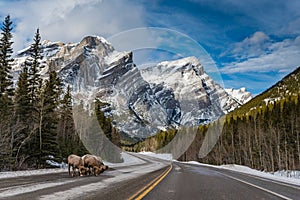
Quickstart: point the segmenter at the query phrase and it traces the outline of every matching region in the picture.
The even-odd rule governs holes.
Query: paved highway
[[[152,190],[144,197],[145,200],[156,199],[170,199],[174,200],[179,199],[190,199],[188,200],[199,199],[211,200],[220,199],[300,199],[300,187],[293,185],[263,178],[227,170],[188,164],[177,163],[173,163],[173,167],[170,173]]]
[[[69,177],[68,172],[0,179],[0,199],[10,199],[14,200],[33,199],[86,199],[90,200],[97,199],[107,199],[111,200],[126,199],[140,199],[142,198],[146,200],[153,199],[157,200],[162,199],[187,199],[191,200],[196,199],[300,199],[300,187],[293,185],[222,169],[180,163],[176,162],[172,163],[141,155],[135,155],[144,162],[128,166],[121,166],[112,168],[97,177],[92,176],[78,177]]]
[[[0,179],[0,199],[18,200],[47,199],[45,200],[53,199],[57,200],[64,199],[110,199],[108,200],[128,199],[139,190],[160,175],[170,164],[170,162],[141,156],[137,156],[140,162],[126,166],[119,166],[113,167],[96,177],[94,176],[70,177],[67,172],[47,174],[28,176],[21,176],[9,178],[4,178]]]

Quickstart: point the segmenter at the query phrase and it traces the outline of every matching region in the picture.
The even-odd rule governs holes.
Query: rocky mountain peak
[[[226,89],[224,90],[230,95],[237,101],[241,104],[241,105],[246,103],[252,99],[252,94],[250,92],[246,91],[246,89],[247,88],[243,87],[239,89],[236,89],[232,88]]]
[[[228,95],[223,88],[212,80],[205,72],[199,60],[195,57],[188,57],[176,60],[162,62],[154,66],[139,70],[133,62],[133,52],[119,52],[114,49],[112,45],[103,38],[98,36],[87,36],[76,44],[45,41],[42,44],[43,56],[42,64],[46,66],[40,73],[45,75],[51,70],[57,71],[62,80],[64,85],[71,85],[74,96],[80,96],[81,100],[88,102],[94,101],[95,97],[107,105],[104,111],[106,116],[110,117],[115,127],[121,132],[133,137],[143,138],[156,133],[159,129],[163,129],[167,127],[176,127],[179,125],[197,125],[210,122],[231,111],[240,105],[232,96]],[[29,47],[17,54],[13,68],[16,72],[20,71],[22,65],[28,56]]]
[[[76,47],[77,48],[84,50],[87,52],[92,51],[98,51],[98,54],[103,57],[107,56],[110,53],[114,51],[114,49],[110,43],[108,42],[103,38],[99,36],[85,36],[81,41]]]
[[[191,57],[187,57],[176,60],[170,61],[165,61],[158,64],[157,63],[157,68],[160,68],[161,72],[164,73],[168,73],[173,72],[171,73],[179,72],[183,74],[186,72],[193,71],[197,74],[199,75],[203,74],[203,68],[199,61],[196,57],[192,56]]]

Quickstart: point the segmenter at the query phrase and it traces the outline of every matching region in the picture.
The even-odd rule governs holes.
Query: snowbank
[[[214,165],[205,164],[194,161],[191,161],[187,162],[182,162],[182,163],[198,165],[203,166],[211,167],[221,169],[225,169],[229,170],[243,173],[260,177],[269,179],[283,182],[288,183],[294,184],[300,186],[300,171],[290,171],[290,173],[286,173],[285,171],[281,171],[273,173],[259,171],[259,170],[252,169],[246,166],[236,165],[235,164],[225,165],[218,166]]]
[[[188,162],[181,162],[181,163],[197,165],[210,167],[235,171],[264,178],[294,184],[300,186],[300,171],[280,171],[273,173],[269,173],[260,171],[244,166],[232,164],[233,165],[224,165],[218,166],[205,164],[194,161],[190,161]],[[15,177],[36,175],[56,173],[67,172],[67,168],[55,168],[51,169],[27,170],[23,171],[3,172],[0,173],[0,179]],[[137,165],[145,163],[145,161],[139,158],[134,156],[134,153],[130,153],[122,152],[121,155],[124,161],[125,162],[119,163],[111,163],[104,161],[104,164],[110,167],[121,167],[126,166]],[[136,155],[143,155],[169,161],[174,161],[171,154],[158,154],[151,152],[140,152]]]
[[[122,157],[124,162],[120,163],[112,163],[105,161],[103,162],[104,164],[109,166],[110,167],[116,167],[127,166],[141,164],[146,162],[142,160],[129,154],[125,152],[121,152],[121,157]]]
[[[152,157],[158,158],[163,160],[172,161],[173,159],[172,154],[159,154],[151,152],[141,152],[137,153],[140,154]]]
[[[21,176],[28,176],[45,174],[54,173],[68,172],[67,167],[69,166],[65,163],[58,163],[51,160],[47,160],[47,163],[53,166],[54,167],[59,167],[61,168],[48,169],[30,170],[18,171],[0,172],[0,179],[7,178],[9,178]],[[125,162],[119,163],[112,163],[104,161],[104,164],[109,166],[110,167],[120,167],[125,166],[136,165],[140,164],[145,163],[145,161],[129,154],[124,152],[122,152],[121,155],[124,161]]]
[[[57,168],[53,169],[45,169],[31,170],[17,171],[1,172],[0,175],[0,179],[7,178],[23,176],[31,176],[36,175],[47,174],[56,173],[67,172],[67,169],[61,168]]]

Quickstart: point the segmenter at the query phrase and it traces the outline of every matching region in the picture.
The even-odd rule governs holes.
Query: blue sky
[[[9,13],[15,24],[14,34],[15,50],[20,50],[29,44],[37,27],[41,29],[42,38],[54,41],[71,42],[78,42],[86,35],[99,35],[113,39],[115,35],[138,28],[149,27],[157,27],[167,29],[173,34],[177,32],[180,37],[174,37],[173,43],[164,43],[163,48],[157,39],[153,41],[149,39],[147,44],[153,48],[169,49],[166,45],[174,46],[181,41],[186,42],[186,37],[190,38],[190,41],[196,41],[213,60],[223,79],[224,85],[228,88],[232,87],[236,88],[245,87],[254,94],[262,92],[300,65],[300,0],[209,0],[187,0],[183,1],[175,0],[170,1],[156,0],[63,0],[54,0],[50,1],[36,0],[27,1],[23,0],[8,1],[0,0],[0,15],[2,19]],[[144,38],[148,38],[149,33],[144,33],[141,41],[136,36],[130,43],[140,43],[140,48],[145,44]],[[125,44],[118,44],[120,49],[132,47]],[[137,52],[137,56],[149,55],[149,53]],[[167,56],[155,56],[163,61]],[[199,51],[191,51],[197,54]],[[175,48],[183,48],[179,46]]]

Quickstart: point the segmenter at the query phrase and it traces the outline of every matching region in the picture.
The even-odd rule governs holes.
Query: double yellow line
[[[140,200],[144,197],[156,186],[165,178],[172,169],[172,163],[164,172],[148,184],[140,190],[130,197],[129,196],[128,200]]]

